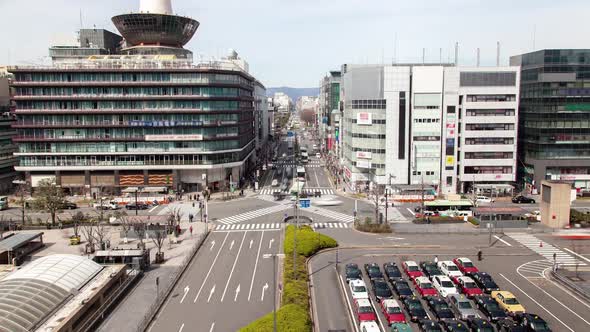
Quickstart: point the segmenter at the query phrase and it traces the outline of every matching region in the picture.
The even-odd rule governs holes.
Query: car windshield
[[[471,263],[473,262],[466,261],[468,262],[463,262],[463,266],[466,267],[470,268],[475,266]]]
[[[470,302],[466,301],[462,301],[458,303],[458,307],[461,309],[472,309],[472,306]]]
[[[398,282],[400,283],[396,283],[397,288],[400,289],[409,289],[409,285],[407,283],[403,282]]]
[[[506,304],[513,305],[518,305],[519,303],[517,299],[515,298],[506,298],[505,301]]]
[[[475,283],[471,282],[465,282],[464,287],[467,288],[476,288],[476,287]]]
[[[431,283],[427,282],[422,282],[424,283],[420,283],[420,288],[425,289],[432,289],[433,287]]]
[[[380,273],[380,271],[378,267],[370,267],[369,269],[369,273],[372,274],[376,274]]]
[[[448,305],[444,302],[442,301],[436,305],[436,308],[439,310],[445,310],[449,309]]]
[[[447,268],[448,271],[458,271],[458,268],[454,265],[448,265]]]
[[[534,328],[534,331],[544,332],[545,331],[551,331],[545,322],[537,321],[538,322],[533,322],[532,324]]]
[[[390,314],[394,314],[401,313],[401,308],[397,307],[388,307],[387,309],[387,313]]]
[[[362,306],[360,307],[359,308],[359,312],[362,313],[373,313],[373,308],[369,306]]]
[[[422,307],[419,301],[409,301],[408,304],[409,309],[422,309]]]
[[[408,271],[412,272],[419,271],[419,270],[418,266],[411,265],[409,266],[408,267]]]
[[[451,281],[442,281],[441,284],[441,286],[446,288],[450,288],[454,287]]]
[[[366,292],[366,288],[363,286],[353,286],[353,291],[356,292]]]
[[[490,311],[499,311],[500,309],[498,305],[494,302],[487,302],[486,305],[485,305],[489,312]]]
[[[375,284],[375,288],[379,290],[387,290],[388,288],[386,283],[384,282],[376,282]]]

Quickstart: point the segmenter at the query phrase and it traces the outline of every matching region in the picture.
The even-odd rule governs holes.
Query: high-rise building
[[[15,119],[14,114],[12,114],[11,109],[9,86],[9,77],[1,67],[0,70],[0,193],[7,193],[13,186],[12,182],[15,178],[17,174],[14,167],[17,163],[17,159],[12,154],[18,150],[12,140],[16,133],[16,132],[11,126]]]
[[[318,134],[325,150],[333,152],[337,157],[339,154],[340,144],[340,120],[341,116],[340,103],[340,95],[341,71],[330,71],[320,82],[319,109],[317,119]]]
[[[522,181],[529,192],[537,192],[542,180],[570,180],[577,189],[590,189],[590,50],[586,49],[575,50],[571,49],[547,49],[511,57],[511,64],[521,66],[521,81],[519,133],[519,152]]]
[[[402,64],[398,65],[343,65],[342,92],[344,108],[343,133],[344,178],[355,189],[364,189],[374,184],[383,186],[394,185],[409,185],[414,188],[428,188],[443,193],[470,192],[474,187],[482,190],[509,191],[515,179],[516,158],[515,154],[519,75],[517,67],[470,68],[441,64]]]
[[[100,55],[117,54],[120,50],[123,38],[119,35],[104,29],[80,29],[79,34],[79,45],[74,46],[62,45],[49,47],[49,54],[53,61],[63,61],[84,59],[94,55]]]
[[[286,94],[282,92],[276,92],[273,97],[273,100],[275,104],[278,108],[278,112],[281,113],[288,113],[292,111],[293,111],[293,102],[291,98]]]
[[[173,15],[167,10],[170,1],[142,1],[142,13],[117,16],[113,19],[128,43],[125,55],[95,56],[90,60],[59,61],[48,67],[36,66],[10,67],[13,74],[14,100],[18,122],[13,126],[19,131],[15,139],[19,146],[17,171],[24,172],[34,188],[41,179],[49,178],[72,192],[117,192],[127,187],[152,187],[191,191],[201,190],[206,186],[215,190],[225,190],[230,180],[235,183],[250,173],[256,165],[256,147],[265,145],[264,104],[265,88],[247,72],[248,65],[233,52],[225,59],[193,64],[188,50],[181,48],[196,31],[197,21]],[[141,29],[135,29],[133,24],[139,18]]]

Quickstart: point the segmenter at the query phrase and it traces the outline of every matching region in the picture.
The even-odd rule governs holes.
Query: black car
[[[483,332],[495,332],[494,328],[490,322],[484,319],[478,318],[473,318],[468,321],[468,324],[472,331]]]
[[[533,199],[520,195],[512,198],[512,202],[517,204],[526,203],[530,203],[534,204],[536,201]]]
[[[359,269],[357,264],[353,263],[348,263],[350,264],[346,264],[345,271],[346,279],[347,283],[351,281],[352,280],[361,280],[362,278],[362,274],[360,269]]]
[[[524,327],[525,331],[536,332],[550,332],[552,331],[544,320],[537,315],[528,313],[526,313],[519,316],[518,319],[520,320],[522,327]]]
[[[62,209],[66,209],[70,210],[79,208],[78,207],[77,204],[70,202],[64,202],[62,206]]]
[[[504,310],[499,307],[496,301],[487,295],[483,295],[475,298],[475,301],[478,307],[489,320],[493,322],[506,319],[507,315]]]
[[[461,321],[455,320],[448,320],[440,322],[445,330],[445,331],[452,332],[469,332],[469,329],[467,324]]]
[[[422,305],[420,300],[414,297],[405,297],[402,301],[407,312],[413,322],[417,322],[417,321],[429,318],[427,314]]]
[[[523,326],[517,323],[511,319],[505,319],[497,322],[496,327],[498,332],[524,332],[527,330]]]
[[[455,316],[446,301],[442,299],[438,298],[430,298],[428,301],[428,305],[432,312],[433,312],[437,319],[442,320],[454,320]]]
[[[410,297],[414,295],[412,290],[406,281],[402,280],[396,280],[392,282],[392,285],[394,290],[400,298],[401,299],[406,297]]]
[[[419,264],[422,270],[428,278],[431,278],[438,275],[444,276],[445,274],[440,271],[435,262],[425,261]]]
[[[389,299],[393,297],[393,295],[386,281],[382,279],[372,279],[371,282],[372,288],[376,299],[378,303],[385,299]]]
[[[427,332],[441,332],[443,331],[439,323],[435,321],[426,319],[427,320],[420,320],[419,325],[420,331]]]
[[[125,206],[127,210],[145,210],[149,208],[150,207],[146,204],[142,203],[129,203]]]
[[[471,275],[472,278],[476,283],[484,292],[489,294],[493,291],[497,291],[500,290],[498,286],[493,279],[492,276],[485,272],[477,272]]]
[[[383,279],[384,277],[377,263],[371,263],[369,264],[365,264],[364,267],[369,279]]]
[[[401,272],[397,266],[395,262],[388,262],[390,263],[385,263],[383,266],[384,272],[387,278],[391,283],[395,280],[401,279],[403,278],[401,274]]]

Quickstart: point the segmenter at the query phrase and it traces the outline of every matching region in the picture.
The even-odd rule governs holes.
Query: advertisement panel
[[[372,114],[367,112],[361,112],[357,113],[357,124],[360,125],[371,125],[372,123]]]
[[[372,159],[372,154],[371,152],[357,151],[356,154],[356,158],[359,159]]]
[[[352,177],[352,172],[345,166],[343,167],[344,171],[344,176],[345,174],[346,178],[350,180]]]
[[[356,165],[357,168],[370,168],[372,167],[372,163],[369,161],[361,160],[357,160]]]
[[[446,166],[452,167],[453,165],[454,167],[454,158],[455,160],[454,156],[447,156],[446,159]]]
[[[193,134],[195,135],[145,135],[145,141],[199,141],[203,140],[203,135],[197,134]]]

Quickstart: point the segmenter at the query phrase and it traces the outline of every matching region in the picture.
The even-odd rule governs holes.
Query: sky
[[[172,0],[175,13],[197,19],[201,24],[196,34],[186,47],[194,52],[195,59],[225,56],[229,49],[235,49],[250,65],[250,72],[266,86],[316,87],[327,71],[339,69],[343,63],[421,62],[424,48],[426,62],[453,61],[455,41],[459,43],[459,65],[476,65],[476,49],[480,48],[482,66],[496,64],[496,43],[501,42],[501,64],[508,65],[509,56],[543,48],[590,48],[589,29],[587,23],[590,4],[587,0],[302,0]],[[139,10],[139,0],[0,0],[0,65],[30,64],[40,63],[47,60],[49,44],[74,44],[78,28],[104,28],[117,32],[109,18],[115,15]]]

